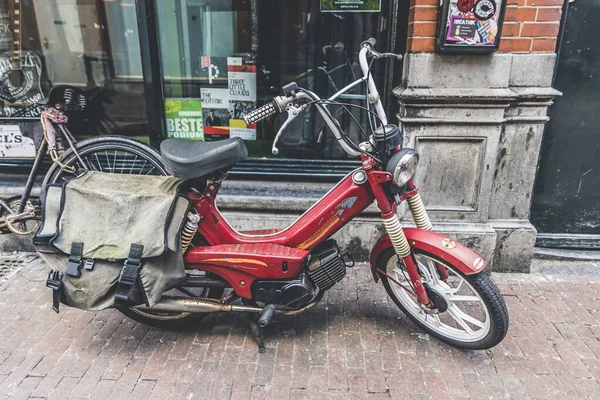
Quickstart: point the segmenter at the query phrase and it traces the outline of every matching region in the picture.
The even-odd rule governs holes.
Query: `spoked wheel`
[[[171,312],[143,310],[132,308],[122,307],[117,309],[128,317],[140,323],[165,329],[179,329],[197,323],[207,317],[208,313]],[[192,294],[197,298],[203,298],[218,299],[222,296],[224,289],[206,288],[189,288],[185,290],[187,295]],[[182,293],[175,289],[165,294],[166,295],[181,296]]]
[[[417,250],[413,254],[419,269],[424,285],[427,289],[429,296],[436,303],[437,310],[424,309],[418,302],[412,290],[411,284],[404,266],[398,259],[393,249],[388,249],[379,258],[377,267],[387,273],[393,280],[381,275],[382,281],[389,295],[400,309],[419,327],[433,336],[453,346],[473,350],[488,349],[500,343],[507,333],[509,322],[508,312],[503,297],[489,276],[482,273],[465,277],[456,267],[432,255]],[[446,270],[448,277],[444,277]]]
[[[83,163],[77,157],[71,149],[65,151],[60,161],[67,166],[73,166],[77,171],[82,169],[112,173],[142,175],[168,175],[164,167],[159,153],[147,145],[125,137],[109,136],[90,139],[77,143],[77,151]],[[44,187],[48,184],[56,183],[73,178],[74,174],[64,171],[55,162],[49,170],[44,179]]]

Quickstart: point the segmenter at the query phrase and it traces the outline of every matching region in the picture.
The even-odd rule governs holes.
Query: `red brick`
[[[555,52],[556,50],[556,44],[557,40],[555,39],[534,39],[533,42],[532,51],[535,52]]]
[[[529,52],[531,49],[532,39],[524,38],[504,38],[501,39],[499,51],[504,52]]]
[[[433,6],[417,6],[411,9],[414,14],[412,21],[437,21],[437,7]],[[411,21],[410,19],[409,17],[409,21]]]
[[[527,7],[528,6],[562,6],[565,0],[526,0]]]
[[[514,6],[510,6],[506,8],[505,21],[514,21],[518,22],[529,21],[534,21],[536,16],[537,8],[527,7]]]
[[[521,24],[517,23],[513,23],[507,22],[509,23],[504,23],[502,30],[502,37],[518,37],[520,33]]]
[[[410,7],[412,7],[416,5],[425,5],[436,6],[439,4],[439,0],[411,0],[410,5]]]
[[[522,28],[521,35],[523,37],[557,37],[559,30],[559,23],[537,23],[525,23]]]
[[[507,5],[512,5],[525,6],[526,2],[526,0],[507,0]]]
[[[552,8],[538,8],[537,14],[536,21],[560,22],[562,13],[562,9],[560,7]]]
[[[430,52],[434,51],[435,43],[434,38],[411,38],[408,42],[408,52]]]
[[[435,36],[436,32],[436,23],[430,22],[423,23],[413,23],[409,25],[409,37],[431,37]]]

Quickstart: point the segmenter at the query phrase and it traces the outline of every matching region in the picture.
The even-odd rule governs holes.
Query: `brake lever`
[[[274,140],[272,148],[272,155],[279,155],[279,150],[276,145],[283,132],[292,121],[298,117],[305,107],[304,105],[297,107],[292,104],[286,105],[286,110],[288,114],[288,117],[284,123],[279,130]]]

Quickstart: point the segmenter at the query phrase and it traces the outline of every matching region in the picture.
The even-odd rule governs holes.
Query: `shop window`
[[[348,169],[355,165],[342,150],[312,108],[290,126],[280,141],[280,154],[276,157],[270,153],[273,140],[284,119],[274,117],[254,127],[247,127],[240,116],[279,95],[284,84],[294,81],[325,99],[361,75],[358,60],[359,45],[365,39],[375,37],[380,50],[392,51],[390,28],[395,10],[391,9],[393,2],[382,1],[380,12],[321,12],[321,0],[155,0],[165,98],[166,136],[211,141],[231,137],[242,137],[257,168],[263,171],[276,171],[281,159],[306,160],[334,161]],[[377,63],[372,71],[386,103],[393,110],[391,93],[383,93],[385,82],[391,87],[392,75],[385,79],[390,63]],[[342,126],[356,142],[360,142],[360,130],[340,108],[332,107]],[[345,102],[364,105],[364,87],[360,86],[340,99]],[[351,109],[363,128],[368,129],[366,113],[357,109]]]
[[[0,7],[0,84],[4,105],[11,97],[19,103],[33,103],[47,96],[52,86],[65,84],[79,87],[85,90],[89,100],[85,115],[72,118],[70,128],[77,137],[83,137],[101,134],[121,134],[146,139],[147,124],[140,50],[135,0],[20,0],[0,0]],[[17,119],[38,118],[41,111],[39,107],[17,108],[2,106],[0,110],[0,119]],[[22,78],[11,78],[11,70],[22,70]],[[16,50],[20,56],[12,64],[10,56]]]

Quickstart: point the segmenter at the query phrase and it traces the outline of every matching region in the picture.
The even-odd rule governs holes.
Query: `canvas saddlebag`
[[[182,180],[173,177],[114,174],[91,171],[61,185],[48,185],[44,194],[41,224],[34,238],[34,246],[51,268],[46,285],[53,290],[53,309],[58,313],[59,303],[82,309],[95,311],[113,307],[141,305],[152,306],[159,301],[163,293],[180,285],[186,278],[180,235],[190,205],[189,200],[177,192]]]

